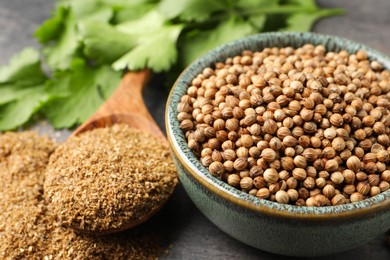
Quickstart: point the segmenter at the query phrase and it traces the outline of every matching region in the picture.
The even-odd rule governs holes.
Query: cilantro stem
[[[272,7],[260,8],[244,10],[235,10],[242,16],[260,15],[279,14],[300,13],[306,13],[323,12],[327,14],[328,15],[339,15],[344,13],[344,10],[340,9],[327,9],[309,8],[305,8],[293,6],[279,6],[277,7]]]
[[[200,23],[196,22],[187,23],[184,30],[189,31],[196,28],[206,28],[217,23],[226,19],[232,15],[236,15],[240,17],[244,17],[256,15],[262,15],[283,14],[306,13],[319,13],[324,17],[334,15],[340,15],[346,12],[342,9],[336,8],[331,9],[305,8],[293,6],[279,6],[275,7],[266,7],[251,9],[244,10],[238,9],[233,9],[229,7],[222,12],[216,13],[205,22]]]

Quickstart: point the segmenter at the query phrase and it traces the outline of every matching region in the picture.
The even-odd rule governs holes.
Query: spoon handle
[[[104,116],[114,114],[120,114],[135,113],[153,120],[146,107],[142,95],[142,90],[147,84],[150,78],[151,74],[150,70],[144,70],[137,72],[127,72],[123,77],[119,85],[110,98],[93,114],[91,118]]]
[[[124,123],[130,125],[131,127],[140,129],[150,133],[160,138],[165,141],[165,137],[148,111],[144,102],[142,95],[142,90],[146,85],[150,78],[151,74],[150,70],[145,70],[137,72],[127,72],[122,79],[119,85],[110,98],[106,100],[104,104],[87,120],[73,132],[73,136],[82,132],[96,128],[108,126],[117,123]]]

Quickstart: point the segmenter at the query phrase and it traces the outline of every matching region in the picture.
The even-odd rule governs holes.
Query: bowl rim
[[[252,35],[229,42],[211,50],[190,64],[179,76],[171,89],[166,103],[165,120],[167,135],[171,150],[181,164],[193,178],[208,190],[219,197],[226,200],[235,205],[257,213],[279,218],[301,219],[308,221],[324,221],[355,218],[388,210],[390,206],[390,189],[375,196],[356,202],[340,205],[319,207],[297,206],[274,202],[247,194],[229,185],[225,182],[211,175],[189,148],[176,118],[176,109],[178,101],[188,87],[194,75],[204,68],[224,59],[238,54],[247,47],[259,50],[266,47],[284,47],[293,45],[293,47],[303,46],[305,43],[320,44],[331,46],[331,52],[346,49],[351,52],[361,49],[366,51],[370,59],[379,61],[385,69],[390,70],[390,58],[380,52],[365,45],[337,36],[308,32],[271,32]],[[276,41],[278,46],[266,44],[269,39]]]

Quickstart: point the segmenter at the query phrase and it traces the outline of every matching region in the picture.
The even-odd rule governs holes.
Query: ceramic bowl
[[[193,78],[205,68],[217,62],[241,53],[245,49],[259,51],[266,47],[299,47],[307,43],[326,45],[327,51],[338,51],[345,49],[350,52],[354,52],[360,49],[366,50],[370,59],[374,59],[382,63],[386,69],[390,70],[390,59],[379,52],[358,43],[334,36],[321,35],[313,33],[287,33],[267,33],[255,35],[234,41],[214,49],[192,63],[178,78],[172,89],[167,103],[166,114],[166,129],[173,157],[176,164],[181,182],[189,196],[195,204],[206,217],[223,231],[240,241],[259,249],[277,254],[292,256],[315,256],[333,254],[364,244],[390,228],[390,190],[365,200],[358,202],[335,206],[317,207],[295,206],[276,203],[249,195],[230,186],[224,182],[212,176],[188,148],[185,137],[176,118],[177,114],[177,104],[185,93]]]

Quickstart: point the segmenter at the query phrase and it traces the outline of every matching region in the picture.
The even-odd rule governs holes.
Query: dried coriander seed
[[[248,190],[252,189],[253,185],[253,179],[249,177],[245,177],[241,179],[239,184],[242,189],[244,190]]]
[[[346,201],[345,197],[341,194],[336,194],[331,200],[332,205],[340,205],[345,204]]]
[[[360,159],[356,156],[351,156],[346,162],[346,166],[351,170],[354,172],[358,172],[359,171],[361,167],[361,163]]]
[[[241,178],[240,177],[239,175],[235,174],[229,174],[228,178],[227,179],[227,183],[232,186],[234,187],[238,187],[240,183]]]
[[[276,201],[282,204],[286,204],[288,203],[290,199],[288,194],[287,192],[283,190],[280,190],[276,192],[275,197]]]
[[[277,182],[279,178],[279,174],[278,173],[275,169],[271,168],[269,168],[265,170],[263,176],[264,176],[264,180],[269,183],[275,183]]]
[[[264,158],[265,161],[270,162],[274,161],[276,157],[276,153],[273,149],[269,148],[267,148],[262,151],[260,156],[262,157],[260,158]]]
[[[261,188],[257,191],[256,196],[257,197],[258,197],[262,199],[266,199],[270,197],[271,194],[268,188]]]

